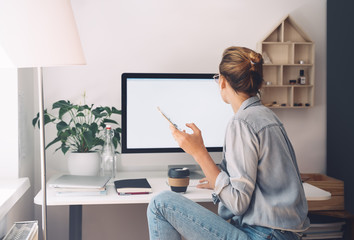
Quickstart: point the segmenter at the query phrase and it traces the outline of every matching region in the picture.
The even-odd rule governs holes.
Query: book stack
[[[87,176],[67,175],[63,175],[49,183],[49,187],[52,187],[56,193],[57,196],[93,196],[106,195],[107,192],[106,187],[107,182],[110,180],[110,177],[104,176]]]
[[[311,221],[310,228],[304,232],[303,231],[303,235],[302,239],[309,239],[307,240],[316,239],[343,239],[343,235],[344,231],[343,230],[345,223],[343,220],[338,218],[326,216],[314,215],[310,214],[312,215],[309,215],[310,221]]]

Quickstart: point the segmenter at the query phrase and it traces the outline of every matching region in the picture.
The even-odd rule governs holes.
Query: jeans
[[[150,240],[180,240],[182,235],[185,239],[206,240],[234,240],[238,239],[243,240],[259,240],[264,239],[291,240],[300,239],[297,234],[290,232],[277,230],[265,227],[244,225],[236,227],[202,206],[186,198],[182,195],[171,191],[164,191],[153,198],[149,204],[147,211],[147,216],[148,220]]]

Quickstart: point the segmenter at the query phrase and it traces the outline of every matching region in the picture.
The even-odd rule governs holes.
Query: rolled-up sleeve
[[[214,204],[216,204],[220,202],[219,195],[223,188],[230,184],[229,179],[229,177],[226,172],[222,171],[221,171],[217,177],[216,180],[215,184],[214,193],[212,195]]]
[[[225,138],[224,155],[224,159],[222,165],[222,170],[217,177],[214,190],[213,197],[214,203],[220,202],[235,215],[242,215],[247,210],[250,203],[255,186],[257,172],[259,143],[258,139],[251,126],[244,122],[239,120],[233,120],[228,126]]]

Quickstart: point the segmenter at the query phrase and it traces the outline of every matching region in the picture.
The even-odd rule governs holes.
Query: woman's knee
[[[154,196],[149,203],[147,210],[147,213],[148,215],[152,213],[156,214],[157,212],[161,212],[165,205],[170,202],[174,199],[176,199],[176,193],[166,190]]]

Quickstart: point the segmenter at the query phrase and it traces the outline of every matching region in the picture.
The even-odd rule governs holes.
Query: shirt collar
[[[258,96],[254,96],[252,97],[251,97],[246,100],[241,104],[240,109],[244,110],[254,104],[258,105],[260,104],[260,100]]]

